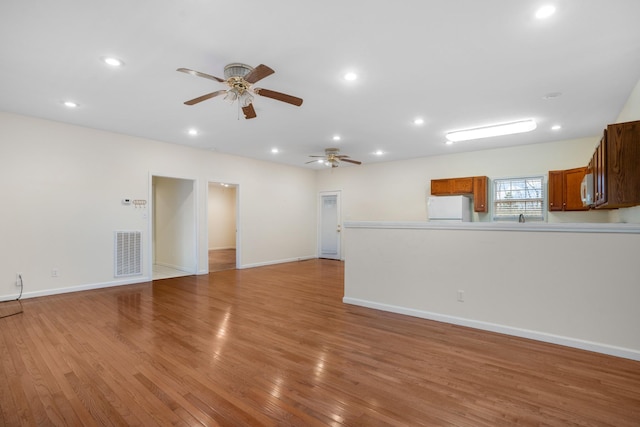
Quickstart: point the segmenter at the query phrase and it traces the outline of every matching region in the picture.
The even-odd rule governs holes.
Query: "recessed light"
[[[272,151],[270,152],[275,154],[279,152],[278,148],[273,148],[270,150]]]
[[[549,17],[555,13],[555,7],[551,5],[546,5],[537,10],[537,11],[535,15],[537,19],[545,19]]]
[[[64,100],[63,105],[69,108],[74,108],[78,107],[78,104],[72,101],[65,101]]]
[[[380,156],[384,154],[385,153],[381,150],[378,150],[374,152],[374,155]]]
[[[555,125],[550,128],[555,131],[562,129],[562,126],[560,125]]]
[[[194,136],[198,135],[198,133],[199,133],[197,129],[189,129],[188,132],[189,135]]]
[[[478,139],[490,137],[522,133],[532,131],[537,127],[536,122],[532,119],[518,121],[487,126],[450,132],[445,135],[447,139],[454,142]]]
[[[356,73],[352,72],[349,72],[344,75],[344,79],[348,81],[353,81],[357,79],[358,77]]]
[[[335,135],[331,138],[335,141],[337,141],[341,140],[341,137],[339,135]]]
[[[115,67],[120,67],[124,65],[123,61],[117,58],[113,57],[108,57],[106,56],[101,58],[103,62],[110,66]]]
[[[447,145],[453,145],[454,142],[450,140],[448,140],[444,143]]]
[[[420,125],[424,124],[424,119],[420,118],[415,118],[417,119],[414,119],[413,123],[416,125]]]

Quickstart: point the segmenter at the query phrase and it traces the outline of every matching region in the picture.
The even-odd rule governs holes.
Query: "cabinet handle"
[[[550,206],[553,206],[554,205],[552,201],[550,204]]]

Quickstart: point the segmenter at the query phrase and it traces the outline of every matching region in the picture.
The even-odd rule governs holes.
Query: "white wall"
[[[114,279],[113,254],[113,231],[118,230],[143,230],[144,269],[139,281],[151,278],[147,262],[150,258],[149,208],[142,209],[123,205],[121,201],[124,197],[149,200],[151,196],[151,175],[164,176],[195,180],[196,186],[198,268],[200,273],[206,272],[208,263],[208,242],[206,208],[208,182],[233,182],[239,184],[241,245],[245,249],[239,268],[316,256],[316,210],[315,171],[238,157],[12,114],[0,113],[0,179],[3,199],[0,211],[0,301],[17,296],[18,288],[14,285],[16,272],[23,272],[26,297],[125,283]],[[52,268],[58,268],[59,278],[51,277]],[[134,277],[127,279],[127,283],[135,281]]]
[[[514,231],[495,230],[490,228],[493,224],[467,224],[478,226],[467,229],[414,228],[362,226],[346,227],[345,232],[347,247],[345,277],[345,302],[556,343],[640,360],[640,313],[638,309],[640,266],[637,259],[640,248],[640,228],[636,226],[633,233],[614,233],[532,231],[538,224],[516,224]],[[458,302],[458,290],[464,291],[464,302]]]
[[[446,155],[392,162],[377,163],[318,171],[318,191],[343,190],[342,204],[343,220],[423,221],[427,219],[426,199],[430,191],[430,179],[484,175],[492,178],[533,175],[546,175],[549,170],[558,170],[586,166],[598,141],[597,137],[490,150]],[[607,222],[611,219],[609,211],[590,211],[586,212],[571,212],[549,213],[548,222]],[[490,221],[489,214],[474,214],[473,221]]]
[[[209,188],[208,201],[209,249],[225,249],[236,248],[236,188],[233,186],[224,187],[217,183],[210,183]]]
[[[154,263],[191,273],[197,273],[196,222],[195,185],[194,181],[190,180],[162,177],[155,176],[152,181],[153,189],[152,204],[153,208],[154,234]]]

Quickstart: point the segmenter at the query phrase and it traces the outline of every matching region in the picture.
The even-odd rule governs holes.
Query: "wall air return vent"
[[[115,231],[115,277],[122,277],[142,274],[141,247],[141,231]]]

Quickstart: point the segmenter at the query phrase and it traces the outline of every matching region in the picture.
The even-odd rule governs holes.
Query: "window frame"
[[[542,197],[539,199],[530,199],[533,200],[540,200],[541,204],[541,212],[540,216],[525,216],[525,221],[546,222],[547,220],[547,213],[548,179],[546,174],[530,174],[528,175],[519,175],[495,178],[491,178],[490,193],[490,214],[491,222],[517,222],[519,219],[519,214],[515,214],[511,216],[504,216],[496,217],[496,193],[497,183],[501,181],[525,180],[529,180],[539,179],[541,183],[541,189]]]

